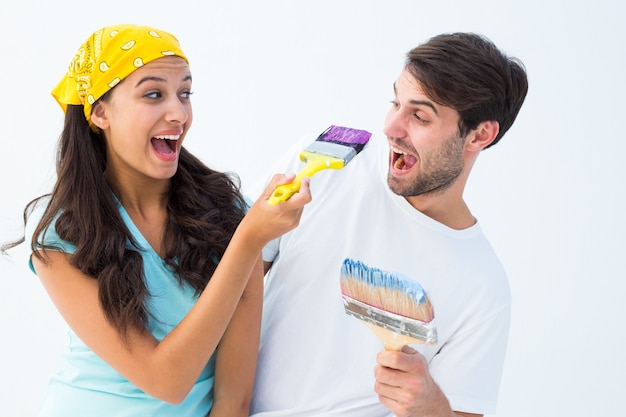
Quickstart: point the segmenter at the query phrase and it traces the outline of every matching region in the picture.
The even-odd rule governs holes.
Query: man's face
[[[464,138],[460,137],[458,128],[459,116],[456,110],[436,103],[426,96],[418,81],[407,70],[403,70],[394,84],[395,97],[386,118],[384,131],[390,146],[388,184],[393,193],[407,197],[445,192],[456,180],[464,169]]]

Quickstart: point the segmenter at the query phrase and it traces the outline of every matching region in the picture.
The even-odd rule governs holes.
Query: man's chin
[[[387,184],[389,189],[395,194],[401,196],[405,196],[406,194],[406,187],[403,186],[401,181],[396,177],[390,173],[389,172],[387,179]]]

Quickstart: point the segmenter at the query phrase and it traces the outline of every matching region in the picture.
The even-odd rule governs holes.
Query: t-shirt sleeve
[[[51,222],[50,226],[39,235],[37,241],[37,247],[41,248],[45,245],[47,250],[53,250],[73,254],[76,249],[75,245],[61,239],[57,233],[55,227],[57,217]],[[25,229],[25,243],[30,245],[33,234],[44,214],[48,200],[42,200],[36,204],[27,221]],[[32,253],[28,258],[29,267],[33,273],[36,273],[31,259],[32,257]]]
[[[430,364],[430,370],[433,377],[447,396],[453,410],[487,414],[495,413],[501,377],[508,338],[510,318],[510,305],[507,305],[475,327],[466,329],[450,338],[433,358]]]
[[[263,261],[268,262],[274,262],[274,261],[278,255],[279,251],[280,241],[280,237],[271,241],[264,247],[262,251],[262,255]]]

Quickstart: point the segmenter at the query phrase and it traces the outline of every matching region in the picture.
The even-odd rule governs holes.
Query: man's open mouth
[[[411,169],[414,166],[418,159],[413,155],[404,152],[392,146],[390,148],[392,152],[391,164],[395,170],[404,171]]]

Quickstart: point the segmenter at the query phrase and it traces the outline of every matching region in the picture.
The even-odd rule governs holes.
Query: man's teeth
[[[393,164],[394,168],[398,170],[403,170],[404,166],[405,166],[404,161],[405,153],[401,150],[390,145],[390,149],[397,155]]]
[[[180,137],[180,135],[162,135],[160,136],[155,136],[155,139],[172,140],[178,140]]]
[[[404,166],[404,156],[402,153],[396,160],[394,164],[394,168],[399,169],[397,170],[402,170]]]

